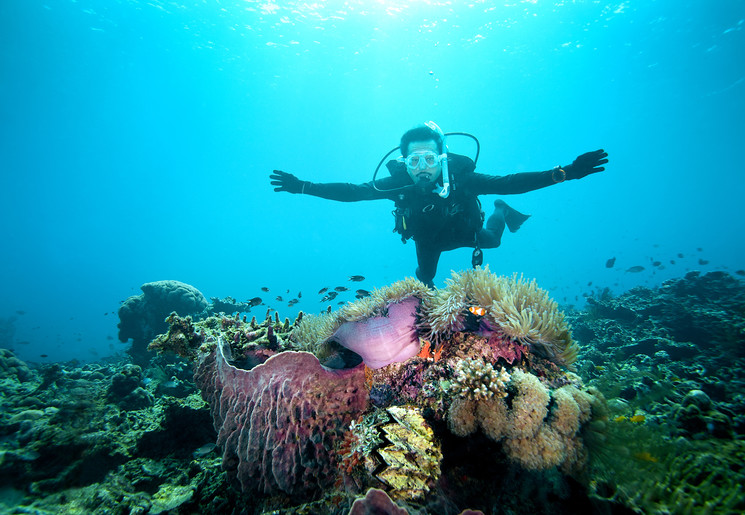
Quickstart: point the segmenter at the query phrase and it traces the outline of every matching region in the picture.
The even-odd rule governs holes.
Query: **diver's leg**
[[[416,249],[418,266],[416,270],[416,275],[419,280],[429,287],[434,288],[433,280],[436,274],[437,266],[441,252],[439,249],[416,242]]]
[[[495,211],[487,220],[484,228],[480,230],[478,237],[479,246],[483,248],[497,248],[501,243],[501,238],[506,225],[512,233],[517,231],[524,222],[531,216],[523,214],[507,205],[503,200],[497,199],[494,203]]]

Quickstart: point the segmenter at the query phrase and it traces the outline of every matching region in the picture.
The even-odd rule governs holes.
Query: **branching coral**
[[[510,376],[503,367],[498,372],[491,364],[480,359],[467,359],[458,361],[455,367],[453,381],[450,388],[452,394],[462,397],[469,397],[474,399],[489,398],[495,396],[504,398],[507,394],[505,390],[507,384],[510,380]]]

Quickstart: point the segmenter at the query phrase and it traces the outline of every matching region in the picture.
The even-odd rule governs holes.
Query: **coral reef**
[[[165,320],[170,313],[177,312],[183,316],[202,312],[208,306],[208,302],[202,293],[192,286],[175,280],[162,280],[143,284],[140,288],[144,293],[126,299],[119,308],[118,315],[120,320],[118,337],[121,342],[126,343],[130,338],[134,341],[128,352],[135,363],[141,365],[146,363],[149,356],[146,350],[147,344],[157,335],[167,330],[168,324]]]
[[[3,393],[0,400],[0,482],[3,486],[0,509],[4,513],[159,513],[197,505],[208,506],[210,502],[207,486],[224,484],[215,456],[196,457],[191,453],[200,446],[215,439],[208,409],[191,384],[189,396],[181,399],[153,395],[159,383],[148,376],[152,370],[121,362],[82,365],[57,364],[34,367],[14,358],[11,367],[0,367],[0,383]],[[152,402],[138,406],[119,402],[130,393],[140,388],[146,391]],[[19,507],[14,510],[7,505],[12,500]],[[0,349],[0,355],[7,359],[7,351]],[[23,383],[18,381],[19,369],[24,379]]]
[[[0,511],[46,513],[262,513],[295,514],[396,513],[519,513],[636,512],[737,513],[745,511],[743,454],[745,289],[741,282],[724,273],[690,274],[654,289],[638,288],[618,297],[591,298],[588,311],[563,314],[534,283],[517,277],[501,278],[481,269],[455,274],[445,290],[431,290],[410,278],[326,315],[281,319],[273,310],[258,318],[214,312],[217,302],[199,314],[167,313],[169,326],[149,346],[161,353],[142,365],[125,362],[38,365],[22,363],[10,351],[0,350],[0,479],[4,486]],[[363,332],[353,352],[332,337],[343,328],[360,328],[372,320],[395,325],[403,312],[410,350],[375,368],[374,337]],[[230,311],[238,304],[225,301],[218,305]]]
[[[621,503],[643,512],[732,513],[745,511],[745,496],[740,485],[745,481],[745,469],[734,461],[742,452],[741,439],[745,431],[745,355],[745,289],[740,281],[723,272],[690,272],[683,278],[666,281],[657,289],[635,288],[618,297],[589,298],[587,313],[570,313],[576,339],[582,342],[583,353],[577,364],[578,371],[607,396],[610,413],[601,438],[602,448],[591,456],[588,474],[595,496]],[[597,437],[590,432],[585,440]]]

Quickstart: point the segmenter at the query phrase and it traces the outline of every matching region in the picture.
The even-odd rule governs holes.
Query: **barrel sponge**
[[[451,432],[458,436],[464,437],[469,435],[476,431],[477,427],[476,410],[477,401],[465,398],[457,398],[451,404],[448,411],[448,426]]]
[[[509,458],[528,470],[544,470],[561,464],[565,461],[567,450],[567,439],[548,425],[543,425],[533,436],[516,438],[505,440],[504,449]]]
[[[518,392],[512,402],[512,408],[507,419],[507,435],[511,438],[524,438],[532,436],[537,432],[548,412],[547,408],[550,397],[547,389],[536,376],[516,368],[511,375],[511,382]]]
[[[574,386],[563,386],[553,392],[554,403],[551,410],[550,423],[553,429],[564,435],[572,436],[578,431],[581,421],[581,411],[579,405],[572,394],[572,390],[579,392]]]
[[[508,409],[504,399],[499,397],[492,397],[478,402],[476,409],[480,425],[484,433],[492,440],[496,442],[502,439],[506,434],[507,429]]]

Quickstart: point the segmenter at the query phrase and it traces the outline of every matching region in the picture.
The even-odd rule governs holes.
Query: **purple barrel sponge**
[[[361,356],[366,366],[372,369],[381,368],[392,363],[404,361],[418,354],[420,345],[415,323],[417,309],[421,300],[415,297],[408,297],[404,301],[388,304],[387,309],[387,316],[379,316],[360,321],[349,321],[340,326],[333,335],[332,339]]]
[[[223,467],[240,485],[244,492],[265,495],[284,493],[296,499],[306,499],[332,486],[337,475],[335,449],[351,421],[366,409],[368,398],[364,385],[364,366],[343,370],[330,370],[323,367],[314,355],[306,352],[287,351],[276,354],[250,370],[239,369],[229,363],[230,351],[228,344],[221,339],[215,350],[201,357],[194,378],[210,408],[218,437],[217,443],[223,451]]]

